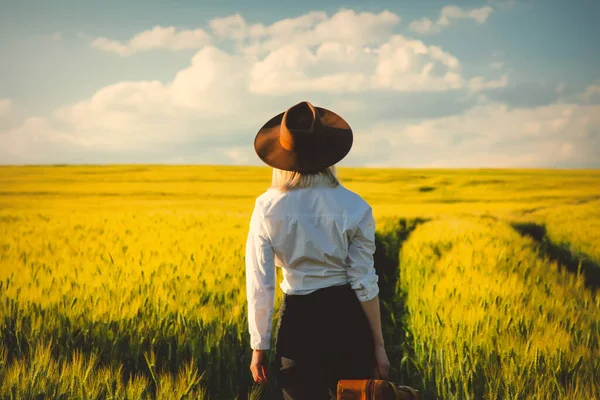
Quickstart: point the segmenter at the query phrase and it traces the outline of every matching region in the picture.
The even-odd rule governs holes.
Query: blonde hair
[[[303,188],[318,187],[328,187],[333,188],[339,186],[340,182],[337,178],[335,166],[331,166],[315,173],[304,173],[293,171],[282,170],[274,168],[272,176],[272,187],[284,191]]]

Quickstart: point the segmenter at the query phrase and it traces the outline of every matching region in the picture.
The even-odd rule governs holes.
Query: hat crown
[[[255,136],[254,149],[261,160],[266,164],[274,168],[290,171],[309,173],[317,172],[337,163],[346,156],[352,147],[353,139],[352,129],[344,119],[332,111],[321,107],[315,107],[307,101],[303,101],[276,115],[266,122]]]
[[[280,129],[280,143],[282,147],[292,152],[300,147],[308,147],[319,143],[323,139],[321,119],[319,112],[310,102],[303,101],[288,109],[283,116]]]

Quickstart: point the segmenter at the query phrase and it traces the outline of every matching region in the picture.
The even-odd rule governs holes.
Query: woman
[[[353,143],[352,130],[342,118],[331,111],[302,102],[269,120],[256,135],[254,146],[260,159],[273,168],[273,186],[257,198],[251,219],[246,248],[246,270],[249,328],[253,353],[250,367],[255,381],[262,384],[268,381],[266,350],[270,349],[271,327],[275,288],[275,265],[282,267],[283,280],[280,286],[284,293],[277,332],[276,351],[277,380],[285,399],[326,400],[335,393],[338,380],[347,379],[387,378],[389,366],[382,335],[378,294],[378,279],[373,266],[375,224],[371,207],[359,196],[340,185],[335,175],[335,164],[347,155]]]

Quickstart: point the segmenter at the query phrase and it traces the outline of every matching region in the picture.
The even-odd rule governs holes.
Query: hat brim
[[[280,128],[284,113],[280,113],[267,122],[258,132],[255,138],[254,147],[257,154],[264,163],[274,168],[291,171],[306,172],[314,172],[322,170],[339,162],[349,153],[353,143],[353,133],[347,122],[337,114],[324,108],[314,107],[319,113],[323,127],[323,139],[322,144],[314,146],[310,152],[301,153],[285,149],[280,143]]]

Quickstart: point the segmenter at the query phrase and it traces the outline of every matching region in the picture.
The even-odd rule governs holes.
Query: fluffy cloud
[[[458,114],[443,117],[414,119],[408,116],[374,120],[370,114],[373,107],[356,97],[341,96],[329,104],[314,100],[315,104],[331,107],[348,119],[355,130],[355,146],[344,163],[350,165],[426,167],[598,167],[600,148],[600,105],[563,104],[559,103],[533,108],[511,108],[502,103],[483,101]],[[128,121],[117,121],[107,112],[98,116],[105,115],[107,126],[102,126],[99,118],[93,127],[90,122],[69,131],[57,128],[66,124],[66,119],[53,121],[40,118],[29,118],[20,126],[0,136],[1,162],[77,162],[95,160],[102,162],[123,162],[136,157],[147,162],[207,162],[237,164],[259,164],[250,144],[256,129],[283,106],[257,104],[219,117],[195,119],[194,113],[177,112],[170,115],[164,113],[158,116],[149,113]],[[278,103],[290,105],[296,100],[292,98],[277,98]],[[388,102],[386,109],[393,113],[396,107]],[[104,102],[111,96],[106,92]]]
[[[355,131],[355,147],[345,162],[349,165],[438,166],[539,166],[560,163],[593,163],[598,149],[600,123],[598,106],[590,104],[599,91],[593,84],[577,100],[536,107],[509,108],[501,100],[487,100],[508,85],[508,75],[493,78],[465,76],[460,59],[438,46],[392,32],[401,19],[388,11],[377,14],[342,10],[333,15],[315,12],[265,25],[248,23],[240,14],[218,19],[210,22],[211,44],[205,31],[197,39],[173,28],[156,28],[136,36],[125,44],[114,42],[116,52],[124,55],[153,48],[198,48],[189,65],[164,81],[155,80],[119,82],[99,89],[88,98],[59,108],[51,116],[15,119],[15,106],[10,99],[0,100],[0,163],[111,162],[152,162],[260,164],[252,149],[252,138],[257,129],[272,116],[286,107],[305,99],[343,114]],[[232,49],[226,51],[219,41],[234,41]],[[449,22],[459,14],[445,11]]]
[[[276,22],[268,26],[259,23],[251,24],[247,23],[243,17],[238,14],[213,20],[210,24],[212,31],[217,37],[235,40],[242,44],[244,53],[259,55],[288,46],[311,48],[326,42],[333,42],[360,47],[360,46],[381,43],[391,36],[393,28],[399,24],[401,17],[386,10],[378,14],[366,12],[358,13],[349,9],[341,9],[329,18],[326,13],[314,11],[295,18],[287,18]]]
[[[249,76],[247,82],[230,82],[228,87],[234,87],[255,94],[274,96],[299,92],[313,92],[352,93],[370,90],[387,90],[407,92],[432,92],[459,89],[465,86],[458,59],[453,55],[436,46],[427,45],[421,41],[393,34],[393,28],[399,24],[400,17],[386,10],[378,14],[343,9],[329,17],[326,13],[314,11],[297,17],[284,19],[267,26],[259,23],[250,24],[238,14],[212,20],[209,25],[214,37],[223,40],[232,40],[237,43],[237,55],[222,54],[222,62],[208,69],[208,76],[217,69],[226,68],[235,77]],[[96,46],[124,55],[157,47],[180,48],[201,44],[208,40],[208,34],[198,29],[200,41],[183,39],[193,37],[186,31],[177,33],[175,28],[156,27],[133,37],[127,45],[101,38],[94,42]],[[182,78],[173,83],[173,102],[185,101],[181,97],[188,97],[187,103],[197,102],[197,94],[188,89]],[[456,18],[459,14],[451,7],[445,7],[444,18]],[[211,78],[200,78],[195,76],[194,85]],[[236,58],[236,65],[223,60]],[[191,77],[190,73],[182,72],[177,75]],[[475,10],[466,14],[479,15]],[[192,73],[200,75],[198,68]],[[214,94],[222,97],[221,91]]]
[[[508,83],[508,75],[503,75],[502,77],[496,80],[486,80],[482,77],[476,77],[472,78],[469,82],[469,89],[474,92],[477,92],[485,90],[493,89],[497,89],[506,87]]]
[[[0,98],[0,135],[5,130],[13,126],[18,123],[19,117],[18,113],[13,103],[12,99],[6,98]]]
[[[263,27],[259,28],[259,24],[249,27],[244,18],[239,13],[225,17],[217,18],[210,21],[209,25],[216,37],[224,39],[232,39],[238,41],[242,41],[248,36],[256,37],[262,34]],[[259,31],[256,30],[257,27]]]
[[[599,162],[597,155],[600,151],[600,105],[555,104],[534,108],[520,108],[512,109],[502,103],[484,102],[469,109],[459,115],[421,120],[415,123],[400,122],[393,125],[376,126],[371,130],[370,141],[378,144],[384,149],[393,149],[386,157],[380,155],[372,165],[383,166],[407,166],[418,165],[428,167],[560,167],[568,166],[597,167]]]
[[[449,27],[454,21],[469,19],[474,21],[478,24],[484,24],[494,10],[488,6],[468,10],[464,10],[456,6],[446,6],[441,9],[438,19],[435,22],[428,18],[424,18],[411,22],[409,26],[409,30],[422,34],[428,34],[439,33],[443,29]]]
[[[251,71],[250,91],[257,94],[276,95],[283,93],[317,91],[341,93],[346,92],[358,92],[370,90],[388,90],[404,92],[422,91],[435,92],[462,88],[464,84],[458,59],[449,53],[436,46],[429,46],[421,41],[408,38],[401,35],[393,35],[386,42],[374,47],[362,47],[341,42],[325,41],[314,51],[307,47],[296,45],[288,45],[271,52],[268,56],[254,64]]]
[[[281,97],[266,100],[255,99],[248,91],[248,68],[243,56],[235,56],[208,45],[196,53],[188,67],[178,72],[171,82],[165,83],[158,81],[140,81],[120,82],[100,89],[88,99],[57,109],[51,118],[38,118],[35,123],[39,129],[29,129],[26,125],[23,129],[11,131],[5,138],[17,147],[29,139],[40,141],[32,135],[36,132],[48,132],[53,139],[62,139],[86,151],[96,150],[116,152],[135,151],[150,151],[158,146],[168,146],[202,138],[211,146],[233,144],[237,138],[230,131],[247,132],[248,126],[258,126],[269,116]],[[61,127],[60,131],[56,130],[57,125]]]
[[[145,81],[121,82],[104,88],[98,91],[89,99],[58,109],[54,115],[56,121],[71,128],[76,134],[76,140],[80,145],[88,147],[97,146],[108,149],[138,149],[185,140],[198,133],[194,131],[193,125],[200,121],[210,124],[220,119],[220,123],[210,126],[211,133],[217,132],[233,125],[223,125],[231,115],[241,111],[247,103],[248,97],[242,94],[245,80],[245,71],[237,67],[244,62],[239,59],[213,47],[205,47],[194,56],[190,66],[178,72],[172,81],[166,84],[159,81]]]
[[[229,105],[242,97],[239,92],[275,96],[300,92],[361,92],[369,90],[418,91],[442,91],[462,88],[464,83],[458,58],[436,46],[429,46],[421,41],[392,34],[392,28],[400,22],[399,16],[386,11],[379,13],[357,13],[352,10],[341,10],[329,17],[324,12],[310,12],[301,16],[278,21],[268,26],[247,23],[239,14],[213,20],[209,24],[215,38],[238,41],[238,54],[230,54],[211,46],[204,47],[194,57],[191,67],[178,73],[173,82],[162,87],[156,82],[152,84],[141,83],[139,97],[149,97],[146,93],[149,87],[156,92],[155,97],[169,100],[169,104],[195,108],[202,102],[214,109],[220,98]],[[127,46],[118,43],[108,46],[121,54],[130,54],[134,49],[142,50],[174,42],[175,33],[175,28],[166,29],[158,27],[134,37]],[[127,87],[129,91],[135,84],[121,84],[119,88]],[[214,82],[222,82],[221,87],[214,87]],[[105,90],[96,95],[104,95]]]
[[[12,113],[13,103],[12,105],[12,100],[8,98],[0,98],[0,118],[4,118]]]
[[[598,84],[594,84],[587,87],[583,95],[583,100],[587,101],[591,101],[594,99],[600,99],[600,85]]]
[[[78,146],[74,145],[72,136],[54,127],[48,119],[37,117],[30,117],[17,127],[14,127],[0,133],[0,160],[4,163],[14,163],[49,162],[69,158],[69,153],[75,153],[81,149]]]
[[[91,42],[91,46],[97,49],[109,52],[113,52],[122,56],[127,56],[137,52],[147,51],[157,49],[179,50],[190,49],[198,49],[210,42],[210,35],[201,29],[177,31],[175,27],[167,27],[155,26],[154,28],[147,30],[135,35],[128,41],[124,43],[116,40],[111,40],[104,37],[100,37],[95,39]]]

